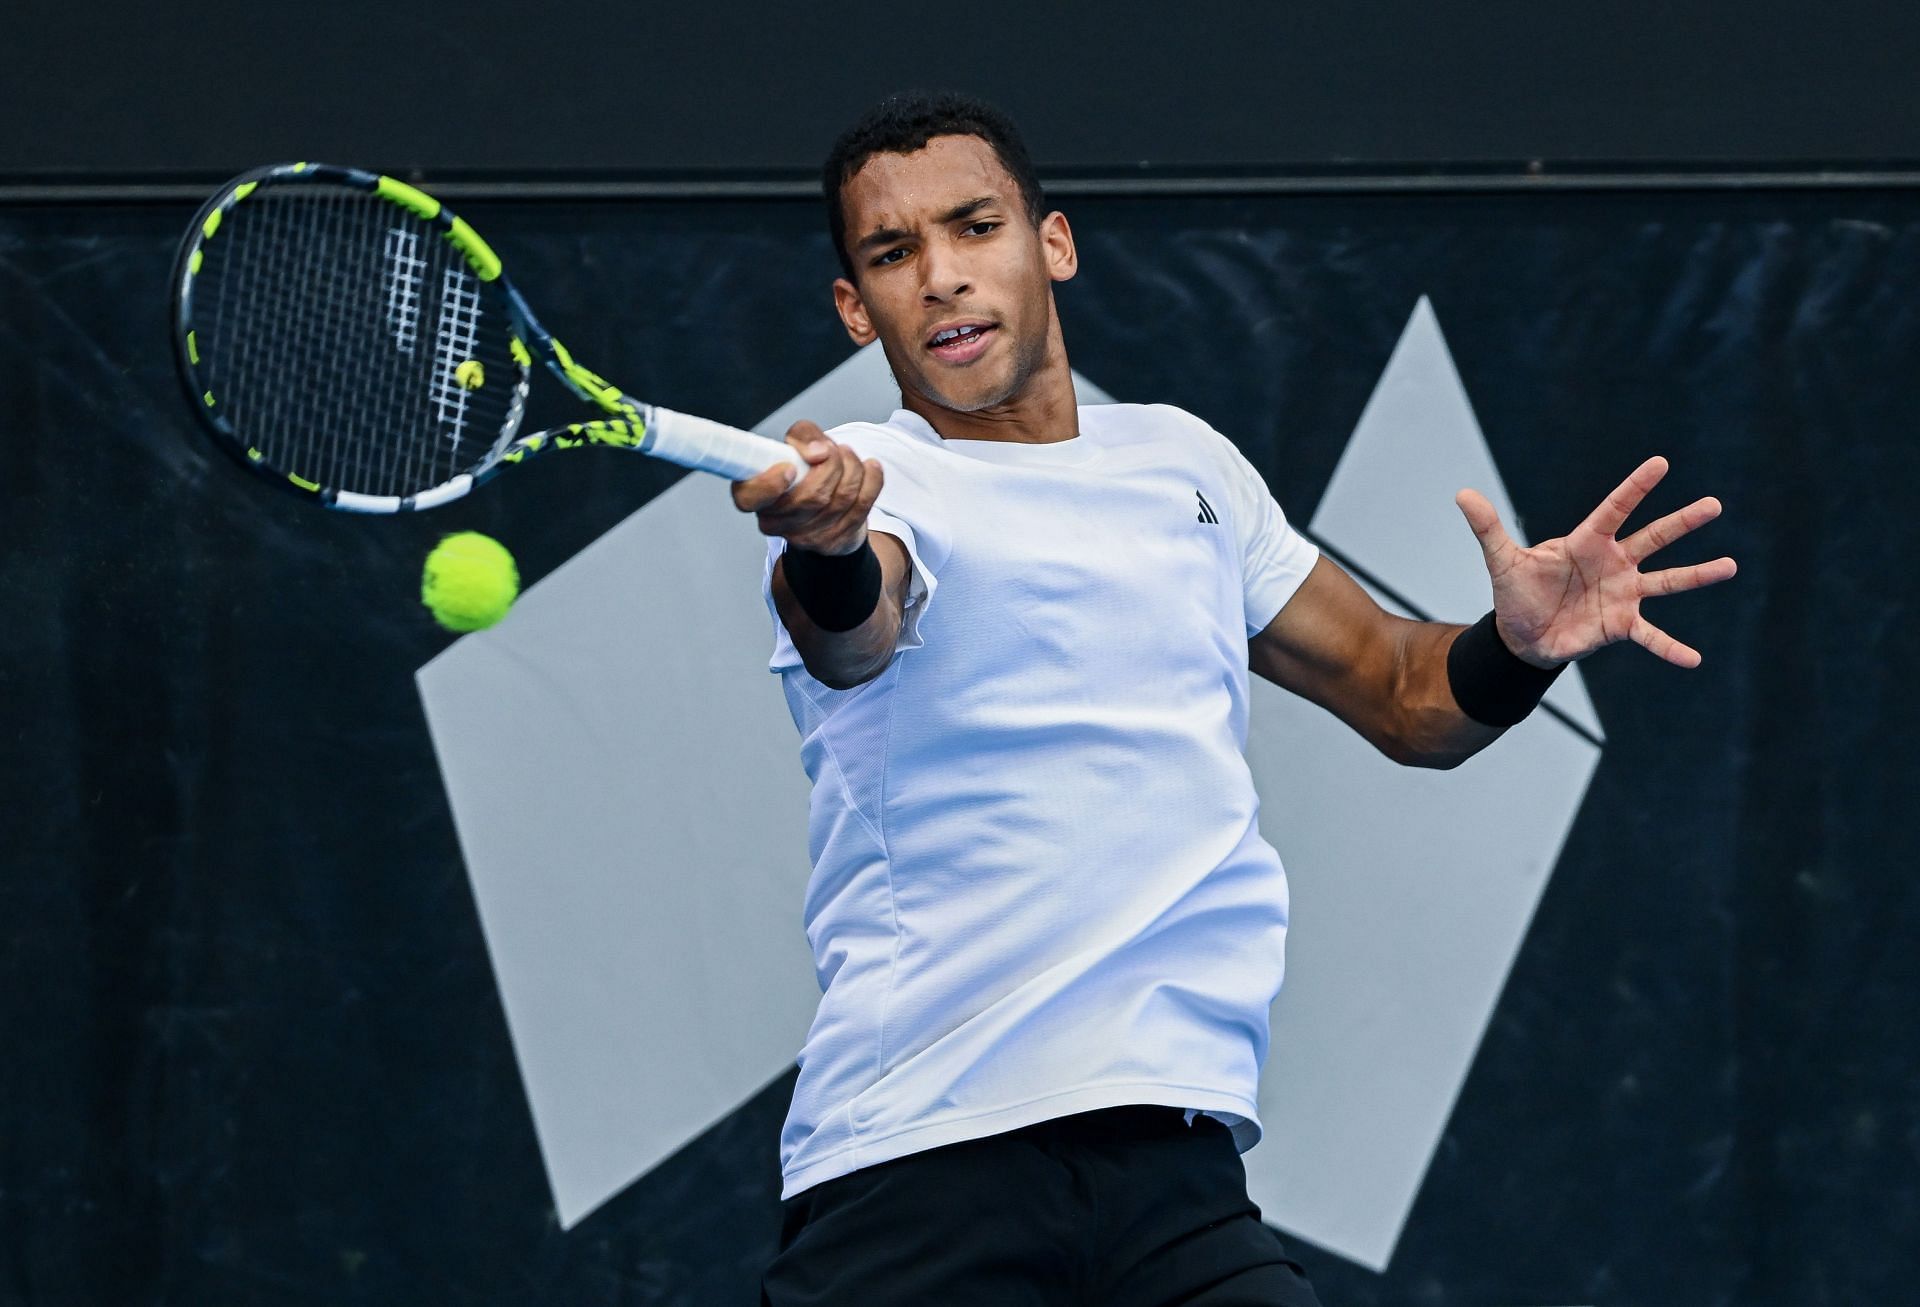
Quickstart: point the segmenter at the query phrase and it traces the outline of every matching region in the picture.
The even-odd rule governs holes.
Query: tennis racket
[[[230,181],[199,210],[180,249],[174,280],[174,350],[191,405],[217,443],[251,470],[330,508],[366,513],[396,513],[447,505],[502,469],[550,449],[600,446],[635,451],[735,480],[785,461],[804,474],[807,464],[785,443],[637,401],[582,365],[542,327],[484,239],[436,199],[394,178],[358,169],[303,162],[257,168]],[[536,358],[605,416],[518,436]]]

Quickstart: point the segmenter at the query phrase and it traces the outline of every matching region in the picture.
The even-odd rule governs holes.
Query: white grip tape
[[[781,462],[791,464],[803,474],[808,466],[802,457],[787,444],[698,417],[656,407],[652,409],[641,451],[680,465],[735,480],[754,476]]]

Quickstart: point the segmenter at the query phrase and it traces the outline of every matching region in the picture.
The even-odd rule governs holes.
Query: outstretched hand
[[[1496,629],[1511,651],[1528,663],[1547,668],[1576,658],[1611,643],[1629,638],[1677,667],[1698,667],[1702,655],[1647,620],[1641,613],[1642,599],[1693,590],[1731,578],[1737,569],[1732,557],[1645,573],[1639,568],[1651,555],[1720,515],[1721,505],[1716,498],[1704,497],[1645,526],[1623,540],[1615,538],[1624,523],[1668,471],[1667,460],[1656,456],[1645,461],[1570,534],[1523,549],[1508,535],[1491,503],[1477,491],[1463,489],[1455,500],[1479,540],[1492,579]]]

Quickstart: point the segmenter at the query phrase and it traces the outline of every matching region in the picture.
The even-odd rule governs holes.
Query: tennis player
[[[1240,1154],[1261,1136],[1255,1093],[1281,973],[1289,900],[1280,858],[1259,833],[1245,745],[1250,670],[1328,709],[1398,763],[1454,767],[1529,713],[1566,662],[1623,639],[1685,668],[1701,657],[1647,621],[1640,601],[1732,577],[1732,559],[1645,573],[1639,564],[1721,511],[1704,498],[1620,540],[1616,533],[1666,469],[1651,458],[1568,536],[1520,549],[1483,496],[1463,490],[1457,502],[1485,552],[1494,609],[1469,628],[1391,616],[1290,525],[1261,478],[1228,440],[1191,414],[1162,405],[1077,406],[1052,285],[1074,276],[1078,257],[1067,217],[1048,208],[1016,129],[999,111],[960,95],[911,95],[882,102],[838,140],[823,169],[831,233],[845,273],[832,286],[840,319],[856,345],[880,340],[902,396],[890,419],[787,433],[813,469],[797,487],[785,467],[733,484],[734,499],[770,539],[765,591],[776,622],[774,655],[813,784],[805,923],[823,992],[782,1136],[783,1231],[762,1292],[771,1306],[1317,1304],[1314,1290],[1247,1196]]]

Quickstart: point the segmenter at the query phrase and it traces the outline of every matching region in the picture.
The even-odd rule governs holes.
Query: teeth
[[[936,334],[933,343],[938,346],[965,335],[977,334],[981,328],[970,326],[968,327],[946,329]]]

